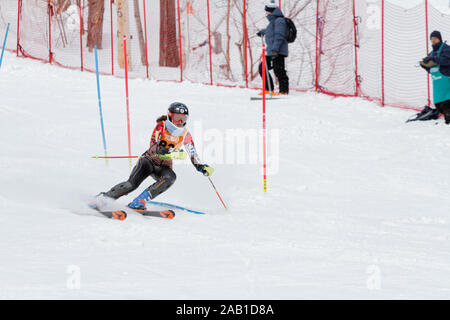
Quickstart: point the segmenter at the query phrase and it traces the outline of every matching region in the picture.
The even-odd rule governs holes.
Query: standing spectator
[[[288,43],[286,37],[288,31],[288,27],[284,18],[284,16],[280,8],[275,3],[271,3],[265,6],[266,15],[269,22],[269,24],[266,29],[262,30],[256,34],[260,37],[265,36],[266,44],[267,44],[266,57],[267,69],[269,70],[273,69],[276,77],[278,78],[279,86],[279,94],[287,95],[289,92],[289,79],[285,67],[285,58],[288,57]],[[270,89],[274,90],[274,85],[273,80],[269,72],[267,72],[265,81],[266,91],[267,93]],[[262,62],[259,66],[259,73],[262,78],[263,70]]]
[[[442,41],[442,37],[440,31],[433,31],[430,36],[430,40],[432,45],[433,51],[419,63],[426,71],[430,73],[433,80],[433,93],[434,103],[438,111],[444,115],[446,124],[450,124],[450,47],[446,43]]]

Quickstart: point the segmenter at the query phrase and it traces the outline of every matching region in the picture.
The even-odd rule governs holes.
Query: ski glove
[[[175,160],[185,160],[187,157],[187,153],[181,150],[179,151],[175,151],[164,154],[156,154],[155,156],[161,159],[166,161]]]
[[[168,148],[167,148],[160,145],[158,145],[157,150],[157,154],[161,155],[165,155],[171,152],[170,151]]]
[[[432,58],[433,57],[428,56],[424,58],[423,59],[420,63],[420,65],[424,68],[430,68],[438,65],[436,63]]]
[[[213,168],[205,164],[194,164],[195,168],[205,176],[209,177],[210,176],[213,174],[214,170]]]

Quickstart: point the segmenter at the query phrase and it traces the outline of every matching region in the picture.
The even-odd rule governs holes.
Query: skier
[[[433,49],[429,56],[425,57],[420,63],[421,67],[425,69],[429,73],[430,73],[433,80],[433,89],[434,103],[437,109],[432,109],[426,105],[425,109],[421,112],[425,113],[420,117],[418,113],[418,120],[424,120],[437,119],[440,113],[444,114],[446,124],[450,124],[450,47],[447,43],[442,41],[442,37],[440,31],[433,31],[430,36],[430,39]]]
[[[117,199],[135,190],[150,175],[157,181],[147,188],[127,206],[137,210],[146,210],[146,203],[167,190],[176,181],[176,175],[172,168],[172,160],[183,159],[180,155],[186,154],[180,150],[183,145],[190,157],[192,163],[197,170],[207,176],[213,175],[214,169],[206,164],[201,164],[195,148],[192,136],[186,128],[187,121],[189,114],[188,108],[185,104],[178,102],[173,102],[168,109],[168,114],[160,117],[156,120],[157,124],[152,135],[149,148],[139,159],[132,171],[127,181],[117,184],[108,191],[100,193],[97,197],[89,206],[100,211],[105,202],[103,197]]]

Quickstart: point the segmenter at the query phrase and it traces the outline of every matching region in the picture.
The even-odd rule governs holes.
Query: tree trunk
[[[131,48],[130,44],[129,19],[129,13],[128,0],[117,0],[117,9],[118,31],[117,33],[118,37],[118,62],[121,69],[125,68],[124,38],[124,35],[127,39],[127,64],[128,70],[131,70]]]
[[[180,67],[179,50],[177,43],[177,32],[176,9],[175,0],[160,0],[160,50],[159,65],[169,67]]]
[[[70,4],[70,0],[57,0],[55,6],[56,15],[57,14],[61,14],[61,13],[66,11],[69,7],[71,3]]]
[[[231,7],[230,0],[227,1],[226,30],[226,36],[227,40],[226,41],[226,51],[225,55],[226,61],[226,65],[225,70],[226,78],[231,80],[230,73],[231,69],[230,64],[230,42],[231,38],[230,31],[230,21]]]
[[[146,45],[144,37],[144,33],[143,31],[141,18],[139,6],[139,0],[134,0],[134,14],[136,21],[137,29],[138,33],[139,43],[141,55],[141,62],[143,66],[146,66],[147,62],[146,55]]]
[[[103,26],[104,14],[105,7],[104,4],[104,0],[89,0],[88,25],[87,47],[91,53],[96,44],[98,49],[102,49]]]

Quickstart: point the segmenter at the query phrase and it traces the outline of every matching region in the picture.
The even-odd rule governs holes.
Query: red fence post
[[[425,5],[426,25],[426,49],[427,57],[429,54],[428,38],[429,34],[429,19],[428,4],[428,0],[425,0]],[[430,79],[430,75],[427,71],[426,75],[427,77],[427,92],[428,96],[427,105],[430,106],[431,104],[431,90]]]
[[[211,37],[210,18],[210,9],[209,0],[207,0],[207,6],[208,24],[208,34],[209,52],[209,57],[210,75],[210,85],[213,85],[212,66],[212,54]]]
[[[84,28],[83,24],[82,13],[81,0],[78,0],[79,13],[80,25],[80,45],[81,63],[81,71],[84,71],[83,51],[83,34]]]
[[[358,71],[358,50],[359,46],[358,35],[358,29],[357,25],[358,23],[356,15],[355,0],[353,0],[353,12],[354,28],[354,32],[355,58],[355,96],[359,96],[360,88],[359,78]]]
[[[381,56],[382,61],[381,70],[381,83],[382,89],[381,87],[382,93],[381,101],[383,108],[385,105],[385,84],[384,77],[385,73],[384,66],[384,58],[385,60],[384,51],[384,30],[385,32],[384,20],[385,14],[384,16],[385,5],[384,7],[385,2],[386,1],[382,0],[382,33],[381,37],[382,41],[381,48],[382,53],[381,51],[382,58]]]
[[[112,75],[114,75],[114,42],[113,21],[113,17],[112,4],[114,0],[110,0],[110,24],[111,42],[111,59]]]
[[[146,58],[146,69],[147,79],[149,79],[149,69],[148,52],[148,43],[147,28],[147,24],[146,7],[145,0],[143,0],[144,19],[145,37]]]
[[[318,92],[319,86],[319,82],[318,78],[319,74],[318,68],[319,56],[318,48],[319,32],[319,0],[317,0],[316,3],[316,27],[315,52],[315,91]]]
[[[18,3],[18,7],[17,24],[17,39],[16,55],[19,56],[19,54],[20,48],[19,50],[20,44],[20,20],[22,5],[22,0],[19,0]]]
[[[51,65],[52,61],[52,39],[51,24],[52,8],[51,4],[51,0],[48,0],[48,9],[49,27],[49,62]]]
[[[248,88],[248,63],[247,58],[248,60],[247,53],[247,47],[248,43],[247,34],[247,18],[246,20],[247,12],[247,0],[243,0],[243,31],[244,35],[243,40],[244,60],[244,70],[245,78],[246,88]]]
[[[179,39],[180,60],[180,82],[184,81],[183,80],[183,66],[182,49],[182,41],[181,32],[182,34],[181,27],[181,13],[179,0],[177,0],[177,9],[178,21]]]

